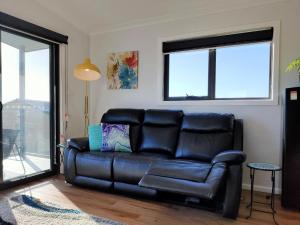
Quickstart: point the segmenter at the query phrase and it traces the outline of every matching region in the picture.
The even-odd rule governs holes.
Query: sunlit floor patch
[[[45,170],[49,170],[50,168],[50,159],[48,158],[27,155],[27,156],[21,159],[20,158],[19,156],[12,156],[4,160],[3,163],[4,180],[8,180],[13,179],[24,176],[29,175],[40,172]]]

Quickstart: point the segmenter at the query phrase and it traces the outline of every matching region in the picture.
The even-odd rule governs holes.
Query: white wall
[[[192,18],[182,19],[175,21],[130,28],[111,32],[94,34],[90,38],[90,52],[92,59],[102,70],[103,74],[106,74],[106,59],[107,53],[129,50],[139,50],[139,78],[137,90],[107,90],[105,77],[98,81],[92,83],[91,88],[91,115],[93,123],[99,121],[103,112],[112,107],[155,108],[174,108],[183,109],[187,112],[221,112],[233,113],[239,118],[244,119],[244,150],[248,156],[248,162],[253,161],[266,161],[281,164],[282,146],[282,105],[260,106],[259,105],[253,106],[248,105],[236,106],[221,105],[217,106],[201,105],[185,105],[182,103],[172,106],[163,105],[157,97],[157,93],[162,93],[162,87],[158,84],[157,80],[163,76],[159,68],[158,49],[158,40],[163,37],[182,35],[192,33],[198,33],[227,28],[235,26],[242,26],[273,21],[281,21],[280,53],[280,69],[279,90],[280,98],[282,98],[285,88],[292,86],[298,86],[299,82],[296,74],[286,74],[284,70],[289,61],[300,55],[300,29],[298,25],[300,18],[299,10],[300,8],[300,1],[296,0],[290,0],[262,6],[240,10],[236,10],[203,16],[197,16]],[[256,188],[263,191],[268,189],[270,182],[270,174],[265,174],[259,173],[256,178]],[[244,188],[249,187],[249,172],[246,168],[244,171]],[[278,191],[280,191],[281,183],[281,179],[276,185]]]
[[[88,35],[80,31],[73,26],[49,11],[38,4],[31,0],[0,0],[0,11],[25,20],[46,28],[60,33],[69,36],[69,42],[68,47],[69,55],[68,72],[69,88],[68,92],[69,100],[69,109],[70,119],[68,133],[69,131],[69,136],[82,136],[83,134],[83,89],[83,83],[73,77],[73,69],[75,65],[83,61],[84,58],[89,55],[89,40]]]

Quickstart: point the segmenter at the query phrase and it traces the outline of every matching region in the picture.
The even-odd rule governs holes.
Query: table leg
[[[275,171],[272,171],[272,176],[271,178],[272,182],[272,186],[271,201],[271,207],[273,219],[275,224],[278,225],[277,221],[275,219],[275,213],[276,215],[275,206],[275,201],[274,203],[275,199],[274,200],[275,196]]]
[[[253,204],[253,195],[254,189],[253,191],[254,187],[254,183],[255,169],[250,168],[250,173],[251,189],[251,198],[250,203],[247,207],[251,206],[250,207],[250,212],[248,217],[246,218],[248,219],[252,216]]]

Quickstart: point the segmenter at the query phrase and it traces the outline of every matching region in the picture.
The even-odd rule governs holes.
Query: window
[[[271,60],[272,50],[273,28],[264,30],[221,36],[166,42],[163,43],[164,62],[164,101],[189,100],[204,100],[227,99],[271,99]]]
[[[1,12],[0,13],[0,106],[0,189],[5,189],[10,187],[37,179],[41,177],[57,174],[59,167],[59,155],[56,147],[59,137],[59,44],[67,44],[68,37]]]
[[[55,59],[50,54],[53,44],[35,37],[25,36],[21,32],[13,31],[0,27],[0,40],[1,44],[0,49],[1,53],[0,62],[1,69],[0,86],[0,99],[2,107],[0,114],[1,125],[0,130],[2,137],[2,146],[0,145],[2,156],[2,171],[0,184],[14,180],[22,180],[28,176],[32,176],[51,170],[51,147],[52,141],[50,131],[53,120],[51,113],[54,109],[51,105],[50,95],[54,96],[50,82],[56,76],[51,71],[51,61]],[[19,162],[14,161],[17,156]],[[15,150],[18,154],[13,153]]]

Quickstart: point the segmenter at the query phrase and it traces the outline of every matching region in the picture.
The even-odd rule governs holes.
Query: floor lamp
[[[88,132],[89,118],[89,108],[88,89],[88,82],[100,79],[101,75],[99,68],[96,65],[92,64],[89,58],[86,58],[83,63],[76,66],[74,70],[74,76],[78,79],[84,81],[84,91],[85,95],[84,110],[84,126],[85,124],[84,131],[84,136],[87,136]]]

